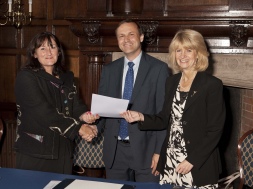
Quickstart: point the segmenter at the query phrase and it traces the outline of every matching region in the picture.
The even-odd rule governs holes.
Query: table
[[[127,181],[111,180],[100,178],[87,177],[74,175],[61,174],[45,172],[26,170],[17,169],[11,168],[0,168],[0,188],[3,189],[43,189],[43,187],[47,185],[51,180],[57,180],[61,181],[65,179],[75,179],[86,180],[97,181],[114,183],[125,184],[134,185],[137,187],[134,189],[160,189],[161,186],[157,183],[149,183],[131,182]]]

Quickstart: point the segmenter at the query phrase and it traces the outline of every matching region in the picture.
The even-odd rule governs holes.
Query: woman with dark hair
[[[177,32],[172,41],[169,47],[169,61],[179,73],[172,76],[167,79],[166,86],[165,99],[162,111],[156,115],[149,115],[134,111],[128,111],[121,114],[129,123],[138,121],[139,130],[158,130],[167,129],[167,136],[162,147],[156,173],[154,174],[160,174],[160,184],[164,184],[162,188],[171,188],[170,184],[186,188],[213,189],[218,187],[219,174],[221,171],[221,164],[219,154],[218,145],[223,129],[225,118],[225,109],[223,97],[223,84],[219,79],[204,72],[208,66],[208,58],[209,54],[203,37],[199,32],[189,29],[185,29]]]
[[[45,69],[44,66],[42,66],[37,57],[34,56],[34,53],[35,55],[37,49],[40,47],[47,41],[49,46],[53,48],[53,42],[58,52],[58,57],[53,67],[53,71],[52,75],[55,76],[59,75],[60,72],[64,71],[65,58],[64,55],[63,49],[60,42],[56,36],[49,32],[43,32],[38,34],[32,39],[32,40],[27,48],[27,63],[25,67],[32,70],[36,71]]]
[[[16,151],[16,168],[70,174],[72,173],[72,160],[74,145],[73,139],[79,134],[86,140],[90,141],[97,133],[96,127],[89,125],[100,117],[97,115],[92,115],[87,111],[87,107],[79,99],[74,81],[74,76],[72,72],[64,70],[64,55],[62,47],[56,36],[49,32],[43,32],[36,35],[31,41],[27,49],[27,63],[23,69],[19,72],[16,79],[15,90],[16,100],[18,113],[17,122],[17,135],[14,147]]]

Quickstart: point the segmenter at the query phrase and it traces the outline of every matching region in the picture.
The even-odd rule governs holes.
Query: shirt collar
[[[139,67],[140,61],[142,54],[142,50],[139,55],[133,60],[132,61],[128,60],[125,56],[124,61],[124,67],[127,67],[128,66],[128,62],[133,62],[135,66],[135,67]]]

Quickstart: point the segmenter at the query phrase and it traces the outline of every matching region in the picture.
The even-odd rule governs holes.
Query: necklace
[[[188,79],[187,80],[186,82],[183,78],[183,73],[182,75],[179,83],[180,89],[180,91],[189,91],[191,87],[193,81],[195,77],[197,72],[196,73],[192,73],[194,74]],[[185,76],[184,78],[186,78]]]

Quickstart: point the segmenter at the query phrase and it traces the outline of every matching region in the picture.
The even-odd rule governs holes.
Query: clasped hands
[[[80,116],[80,120],[85,122],[89,124],[83,124],[80,129],[79,131],[79,135],[85,140],[89,142],[92,141],[93,138],[96,137],[98,132],[97,127],[96,125],[92,125],[96,120],[100,118],[99,115],[96,114],[96,115],[91,114],[91,112],[86,112]],[[137,121],[144,121],[144,116],[142,113],[134,111],[126,111],[125,113],[124,111],[121,115],[127,122],[131,123]]]
[[[83,124],[79,130],[79,135],[85,140],[89,142],[92,141],[93,138],[96,137],[98,132],[97,127],[96,125],[92,125],[96,120],[100,118],[98,114],[94,115],[90,112],[86,112],[79,117],[81,121],[83,121],[87,123],[88,124]]]

